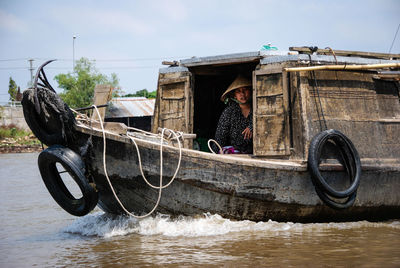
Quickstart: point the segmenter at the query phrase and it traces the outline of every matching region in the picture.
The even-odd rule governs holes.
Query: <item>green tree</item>
[[[14,101],[16,100],[18,89],[18,87],[16,83],[12,78],[11,76],[9,79],[9,91],[8,89],[9,96],[9,100]]]
[[[115,73],[111,73],[110,82],[110,83],[113,87],[112,97],[120,97],[122,91],[119,85],[119,79]]]
[[[95,67],[93,62],[91,62],[86,58],[82,58],[75,63],[74,73],[58,74],[55,78],[59,85],[64,91],[60,96],[69,106],[74,108],[90,106],[93,103],[94,89],[97,84],[110,84],[116,91],[115,95],[117,95],[120,90],[119,85],[119,80],[116,74],[112,73],[110,78],[103,74],[99,73]]]
[[[144,89],[140,90],[135,93],[131,93],[121,96],[124,97],[145,97],[150,99],[152,98],[156,98],[156,91],[148,92],[148,90],[147,89]]]
[[[146,99],[149,93],[147,90],[148,89],[144,89],[137,91],[135,95],[138,97],[146,97]]]
[[[149,92],[149,94],[147,98],[151,99],[155,99],[157,95],[157,91],[151,91],[153,92]]]

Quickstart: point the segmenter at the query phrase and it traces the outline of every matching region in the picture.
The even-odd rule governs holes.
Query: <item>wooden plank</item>
[[[160,127],[159,117],[160,111],[161,92],[159,82],[160,78],[159,76],[157,83],[157,91],[155,104],[154,111],[152,119],[152,125],[151,129],[152,133],[156,133],[158,128],[159,127]]]
[[[284,107],[283,109],[284,103],[283,94],[279,94],[281,95],[262,97],[257,96],[256,98],[257,108],[255,114],[258,116],[263,116],[268,115],[277,116],[275,115],[283,116],[284,114]]]
[[[304,154],[304,141],[303,143],[304,137],[304,124],[302,116],[301,97],[300,88],[300,84],[299,80],[300,78],[299,73],[287,73],[290,77],[290,99],[291,115],[290,121],[291,125],[290,127],[293,144],[290,145],[294,147],[291,152],[291,159],[305,159]]]
[[[96,85],[94,91],[94,98],[93,102],[95,106],[107,104],[108,101],[111,100],[112,93],[112,89],[111,85]],[[102,120],[104,120],[105,115],[106,107],[102,107],[104,108],[98,108]],[[92,115],[92,119],[98,120],[98,116],[96,112],[95,111]]]
[[[176,83],[180,83],[187,82],[188,78],[187,76],[182,76],[184,77],[178,77],[168,78],[160,79],[159,82],[160,85],[165,85],[169,84],[168,85]]]
[[[282,83],[282,75],[279,73],[272,73],[274,74],[266,75],[258,75],[257,84],[256,83],[257,89],[257,93],[256,91],[258,97],[265,96],[274,96],[283,94],[281,85]]]
[[[126,135],[128,130],[128,128],[124,123],[114,122],[103,122],[103,126],[104,130],[115,134],[122,135]],[[91,122],[91,126],[93,127],[101,130],[101,126],[100,122]]]
[[[157,130],[159,127],[171,129],[175,131],[182,131],[188,133],[192,133],[192,112],[193,102],[191,84],[191,73],[186,71],[180,72],[160,74],[159,81],[158,94],[160,95],[159,100],[158,121]],[[192,140],[189,139],[184,141],[184,148],[192,148]],[[153,132],[155,132],[157,128],[153,127]]]
[[[162,99],[163,101],[174,100],[180,101],[185,100],[185,97],[163,97]]]
[[[185,139],[195,139],[197,135],[192,133],[182,133],[182,138]],[[173,137],[170,139],[176,139],[172,132],[169,130],[165,130],[165,131],[164,135],[168,137]],[[158,128],[158,133],[161,133],[162,132],[162,128]]]
[[[387,73],[385,74],[378,74],[371,76],[374,78],[372,79],[376,79],[391,81],[400,81],[400,73],[394,74]]]
[[[324,118],[316,112],[321,104],[328,129],[337,129],[346,135],[355,145],[361,157],[369,157],[388,158],[400,154],[400,136],[395,134],[400,131],[400,107],[398,90],[394,82],[373,79],[373,74],[369,72],[356,72],[340,71],[336,72],[326,71],[317,71],[315,75],[318,87],[314,86],[314,80],[310,73],[306,72],[299,73],[301,84],[303,102],[302,106],[303,112],[303,119],[305,126],[304,132],[306,135],[304,139],[306,158],[307,158],[309,143],[312,137],[321,131],[320,122]]]
[[[354,65],[322,65],[318,66],[300,67],[294,67],[284,68],[284,71],[291,72],[307,71],[320,70],[365,70],[372,69],[393,68],[398,68],[400,67],[400,63],[389,63],[385,64],[376,64]]]
[[[179,65],[179,62],[177,61],[162,61],[162,65],[177,66]]]
[[[254,71],[256,75],[264,75],[268,74],[281,73],[282,71],[282,65],[280,64],[269,64],[267,65],[263,65],[262,69]]]
[[[335,55],[340,56],[355,56],[371,58],[388,59],[400,59],[400,54],[377,53],[373,52],[350,51],[342,50],[333,50]],[[309,47],[289,47],[290,52],[291,51],[297,51],[300,53],[311,53],[311,51]],[[328,49],[317,49],[316,53],[320,54],[327,55],[333,55],[332,50]]]
[[[185,83],[181,83],[183,82],[179,83],[167,84],[161,85],[162,95],[162,99],[184,99],[185,95],[185,93],[184,89]]]
[[[189,129],[190,117],[190,111],[191,107],[190,102],[190,83],[185,83],[184,86],[184,93],[185,103],[184,107],[185,121],[185,132],[191,132],[193,131]]]
[[[308,159],[308,150],[313,133],[311,131],[311,109],[309,105],[310,101],[309,90],[309,85],[308,72],[300,72],[298,76],[299,90],[300,111],[301,115],[303,137],[303,142],[302,142],[304,153],[304,159]]]
[[[253,78],[255,89],[253,96],[253,100],[255,101],[254,122],[254,136],[253,140],[254,144],[254,155],[259,156],[281,156],[290,154],[288,130],[287,105],[283,103],[288,100],[286,95],[284,98],[282,75],[280,72],[274,72],[272,73],[268,72],[253,72],[254,77]]]
[[[288,81],[289,77],[287,72],[283,71],[282,74],[282,81],[283,101],[283,108],[285,127],[286,133],[285,131],[284,136],[285,142],[284,140],[285,146],[286,144],[285,149],[286,155],[290,155],[290,135],[289,114],[289,88]]]
[[[185,104],[183,100],[163,100],[161,104],[161,115],[166,114],[173,114],[182,113],[183,115],[184,109],[184,104]]]
[[[178,113],[174,112],[175,113],[170,112],[172,113],[163,113],[161,116],[161,120],[165,120],[178,119],[185,119],[184,113],[182,112]],[[183,131],[182,127],[179,127],[179,129],[172,129],[175,130]]]

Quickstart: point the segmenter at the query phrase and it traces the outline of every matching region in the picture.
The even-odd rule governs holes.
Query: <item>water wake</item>
[[[283,223],[270,220],[267,222],[237,221],[226,219],[218,215],[205,214],[201,216],[192,217],[186,216],[181,216],[173,218],[167,215],[160,214],[140,220],[125,216],[113,216],[100,212],[96,212],[79,218],[62,230],[64,232],[83,235],[84,236],[95,236],[107,238],[135,233],[142,235],[160,235],[173,237],[180,236],[193,237],[222,235],[234,232],[262,232],[268,235],[281,235],[285,233],[322,232],[331,229],[337,229],[341,230],[362,228],[366,227],[373,228],[387,227],[388,228],[400,229],[400,221],[374,223],[365,221],[358,222],[336,223],[315,223],[305,224],[288,222]]]

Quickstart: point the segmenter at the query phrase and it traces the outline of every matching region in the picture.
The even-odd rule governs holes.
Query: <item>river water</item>
[[[86,267],[143,266],[196,267],[200,266],[261,267],[400,267],[400,221],[372,223],[368,221],[343,223],[304,224],[267,221],[269,222],[232,221],[216,215],[201,215],[197,217],[181,217],[172,219],[166,215],[157,215],[141,220],[137,220],[124,217],[110,218],[97,208],[91,214],[78,218],[70,215],[59,208],[48,192],[41,179],[37,165],[37,153],[0,155],[0,267],[27,267],[82,266]]]

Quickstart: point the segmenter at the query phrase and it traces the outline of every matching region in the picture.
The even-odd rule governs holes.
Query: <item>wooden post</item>
[[[94,90],[94,100],[93,102],[95,106],[107,104],[108,101],[111,100],[112,94],[112,87],[109,85],[96,85],[95,89]],[[98,108],[101,117],[103,121],[105,116],[106,107],[102,107],[104,108]],[[93,113],[92,115],[92,119],[97,120],[99,119],[97,113]]]

